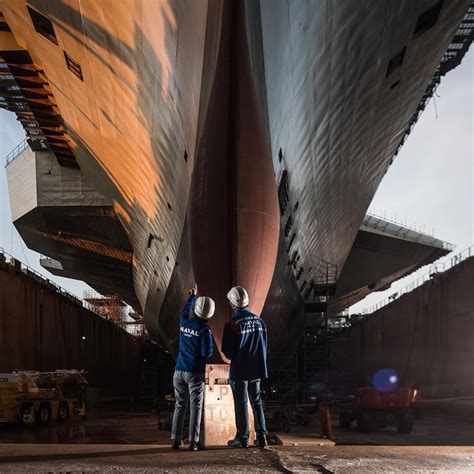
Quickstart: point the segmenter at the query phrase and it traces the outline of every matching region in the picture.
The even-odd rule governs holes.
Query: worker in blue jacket
[[[205,370],[206,360],[213,355],[213,343],[212,334],[207,322],[213,315],[215,310],[215,303],[210,297],[197,296],[197,285],[190,291],[190,295],[179,317],[180,330],[179,343],[179,350],[173,380],[174,389],[176,402],[172,425],[172,449],[180,449],[182,445],[183,427],[189,398],[190,400],[189,438],[190,443],[189,449],[195,451],[202,449],[199,440],[201,419],[205,385]]]
[[[227,297],[233,310],[230,320],[225,324],[222,345],[222,353],[231,361],[230,366],[229,380],[233,394],[237,432],[236,437],[228,442],[229,447],[248,448],[249,429],[248,412],[248,398],[250,401],[254,416],[254,421],[256,436],[255,445],[262,447],[267,446],[267,432],[260,388],[261,378],[268,378],[267,363],[267,329],[264,321],[258,316],[248,310],[249,298],[245,289],[237,285],[228,292]]]

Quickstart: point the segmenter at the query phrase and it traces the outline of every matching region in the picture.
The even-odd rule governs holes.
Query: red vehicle
[[[413,428],[413,409],[416,409],[416,402],[419,396],[419,391],[415,388],[398,388],[388,391],[381,391],[371,387],[364,387],[355,390],[355,396],[353,404],[350,409],[341,410],[340,415],[340,426],[344,428],[349,428],[355,419],[358,431],[363,432],[368,432],[390,425],[395,425],[399,433],[410,433]]]

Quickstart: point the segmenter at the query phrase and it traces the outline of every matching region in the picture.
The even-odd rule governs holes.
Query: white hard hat
[[[244,288],[240,286],[233,287],[228,293],[227,297],[231,304],[238,308],[242,308],[249,305],[249,297],[247,292]]]
[[[196,299],[194,310],[195,315],[201,319],[205,320],[209,319],[213,316],[215,309],[215,304],[212,299],[208,297],[201,296]]]

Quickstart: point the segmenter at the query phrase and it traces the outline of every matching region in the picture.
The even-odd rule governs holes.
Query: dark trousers
[[[249,435],[248,404],[249,398],[253,410],[255,431],[258,436],[267,434],[266,425],[260,388],[260,383],[261,379],[249,380],[237,381],[229,380],[233,394],[234,402],[236,429],[237,427],[237,437],[243,439],[248,439]]]

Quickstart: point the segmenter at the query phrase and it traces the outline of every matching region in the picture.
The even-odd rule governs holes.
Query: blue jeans
[[[235,419],[237,431],[237,438],[248,439],[249,435],[248,402],[249,397],[253,412],[255,431],[258,436],[267,434],[266,425],[260,388],[260,378],[255,380],[229,381],[233,393],[235,414]]]
[[[182,441],[184,420],[187,411],[189,398],[190,400],[189,438],[190,441],[199,442],[202,409],[204,396],[205,380],[204,374],[194,373],[182,371],[174,371],[173,382],[176,401],[172,425],[172,433],[171,438],[179,442]]]

